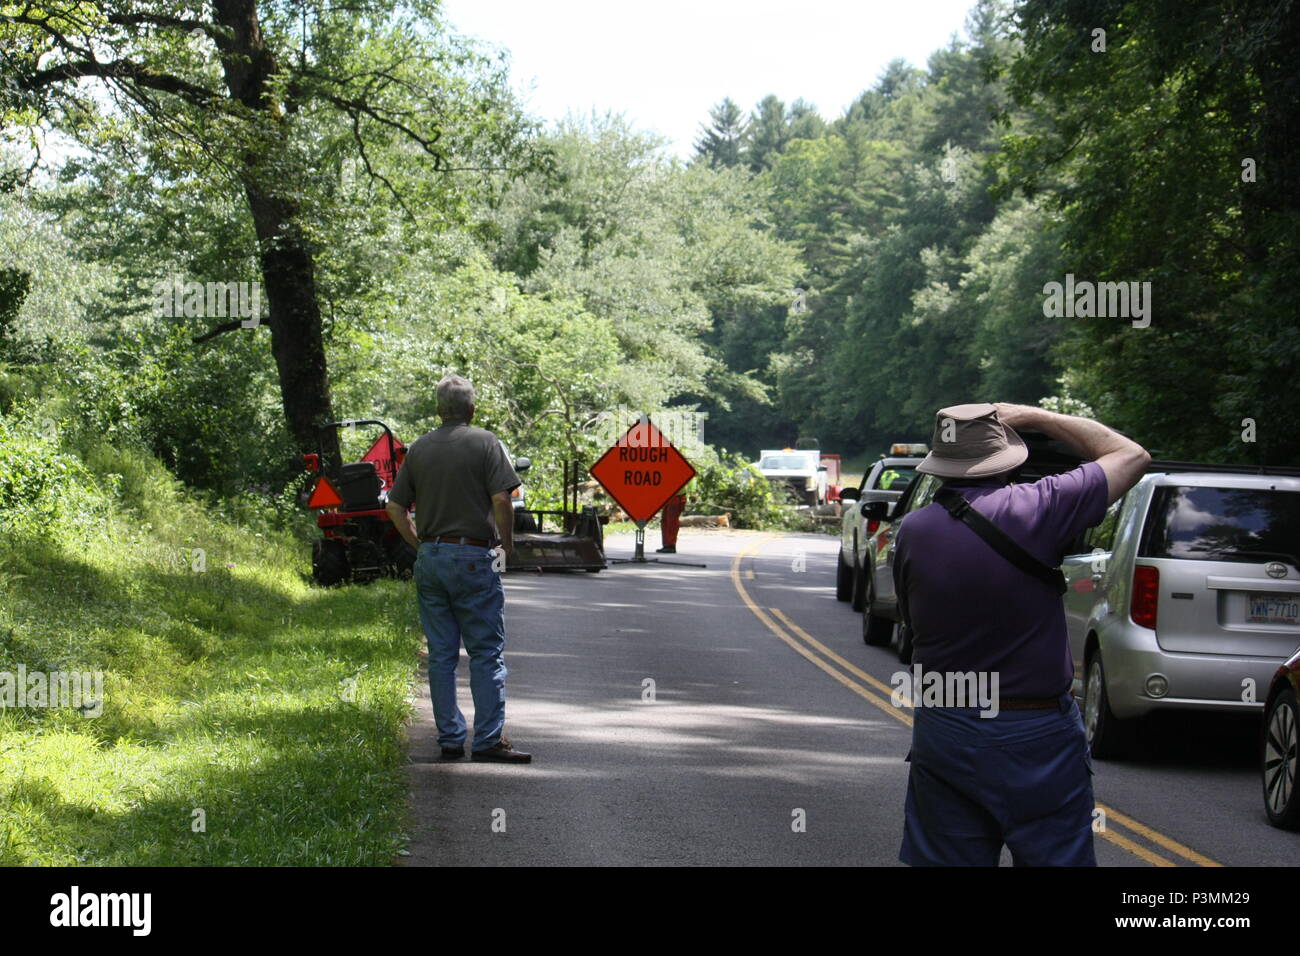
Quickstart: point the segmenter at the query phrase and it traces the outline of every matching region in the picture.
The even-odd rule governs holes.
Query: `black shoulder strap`
[[[968,526],[1004,558],[1021,570],[1038,578],[1051,585],[1062,595],[1067,591],[1066,579],[1059,569],[1051,568],[1032,555],[999,529],[983,515],[974,509],[966,499],[950,488],[942,488],[936,494],[934,500],[944,506],[952,516]]]

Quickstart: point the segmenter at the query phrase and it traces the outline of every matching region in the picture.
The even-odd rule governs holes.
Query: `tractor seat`
[[[337,489],[344,502],[343,511],[371,510],[380,508],[379,496],[383,486],[373,462],[361,462],[341,465]]]

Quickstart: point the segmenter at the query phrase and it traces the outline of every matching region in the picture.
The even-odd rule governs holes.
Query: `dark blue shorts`
[[[970,709],[915,708],[901,861],[914,866],[998,866],[1002,845],[1008,846],[1016,866],[1095,866],[1092,825],[1094,805],[1091,764],[1080,714],[1070,694],[1065,693],[1059,710],[1004,711],[989,719]]]

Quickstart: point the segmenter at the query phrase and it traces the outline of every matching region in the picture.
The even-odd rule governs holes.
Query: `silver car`
[[[855,612],[862,610],[866,592],[866,577],[863,570],[869,565],[868,542],[881,523],[878,519],[865,519],[861,513],[862,507],[872,501],[897,502],[916,476],[915,468],[923,456],[913,454],[906,457],[887,457],[876,461],[858,489],[846,488],[840,492],[843,509],[841,519],[841,544],[837,567],[836,596],[839,601],[850,601]]]
[[[1061,564],[1069,586],[1064,601],[1075,668],[1075,695],[1082,698],[1085,727],[1094,757],[1122,754],[1138,717],[1163,708],[1229,712],[1260,712],[1274,673],[1300,643],[1300,469],[1243,469],[1163,466],[1157,462],[1138,484],[1111,506],[1102,522],[1084,534]]]

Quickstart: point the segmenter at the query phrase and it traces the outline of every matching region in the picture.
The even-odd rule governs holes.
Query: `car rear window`
[[[1297,565],[1296,551],[1300,550],[1300,493],[1281,490],[1170,486],[1157,489],[1152,502],[1141,546],[1141,555],[1145,557],[1224,561],[1257,562],[1281,560]]]
[[[873,490],[881,490],[900,491],[906,489],[915,476],[916,472],[914,468],[899,466],[885,466],[877,477]]]

